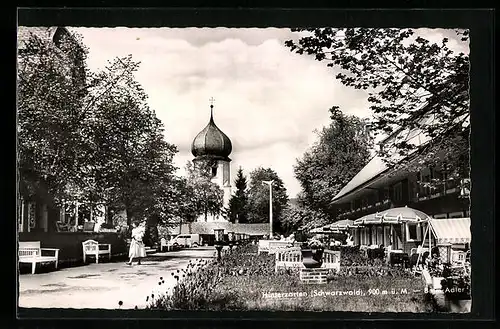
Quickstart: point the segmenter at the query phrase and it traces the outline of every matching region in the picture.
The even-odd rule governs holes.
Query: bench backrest
[[[340,267],[340,251],[338,251],[324,250],[323,258],[323,262],[327,264],[338,264]]]
[[[86,232],[93,232],[95,227],[95,222],[85,222],[83,226],[83,231]]]
[[[277,251],[290,248],[292,245],[293,247],[293,242],[289,241],[269,241],[269,254],[275,254]]]
[[[452,262],[463,263],[461,264],[465,263],[466,259],[466,252],[464,251],[452,251],[451,258],[452,258]]]
[[[84,242],[82,242],[83,248],[83,252],[87,253],[92,252],[96,252],[98,249],[98,242],[93,240],[88,240]]]
[[[265,251],[265,252],[269,251],[269,242],[273,240],[259,240],[258,243],[258,247],[259,253]]]
[[[276,251],[275,262],[275,266],[276,272],[279,268],[302,267],[303,263],[302,253],[300,247],[292,247],[284,249],[280,249]],[[323,255],[323,261],[322,268],[326,268],[340,270],[340,251],[324,250]]]
[[[290,247],[292,248],[281,249],[276,252],[276,262],[302,262],[302,254],[300,248],[301,247]]]
[[[36,256],[40,256],[41,254],[41,245],[40,241],[31,241],[29,242],[19,242],[19,258],[23,258]]]

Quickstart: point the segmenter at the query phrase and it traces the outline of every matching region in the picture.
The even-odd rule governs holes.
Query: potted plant
[[[324,249],[324,246],[322,242],[316,239],[312,239],[305,243],[301,245],[301,250],[303,261],[303,263],[306,268],[317,268],[321,267]]]
[[[445,271],[444,266],[441,262],[440,258],[435,254],[429,261],[428,264],[428,270],[430,275],[432,279],[432,283],[433,289],[437,290],[441,290],[441,283],[444,278],[443,272]]]

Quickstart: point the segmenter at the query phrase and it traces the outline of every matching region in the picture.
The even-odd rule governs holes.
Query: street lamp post
[[[220,261],[221,259],[221,251],[223,247],[223,241],[224,229],[214,229],[215,239],[215,247],[217,251],[217,260]]]
[[[271,181],[262,181],[262,184],[265,184],[269,186],[269,211],[270,229],[270,239],[272,239],[273,235],[273,222],[272,203],[272,187],[274,180],[269,180]]]

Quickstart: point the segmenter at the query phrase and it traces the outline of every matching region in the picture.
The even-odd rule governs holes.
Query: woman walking
[[[142,240],[145,232],[145,227],[142,225],[138,225],[133,223],[132,235],[132,239],[130,244],[129,255],[129,260],[128,265],[132,265],[133,259],[138,257],[138,265],[142,264],[140,259],[146,256],[144,244]]]

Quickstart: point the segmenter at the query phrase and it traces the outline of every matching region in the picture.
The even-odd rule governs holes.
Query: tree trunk
[[[131,226],[131,215],[133,214],[131,214],[128,206],[125,206],[125,212],[127,221],[127,225],[129,229]]]

